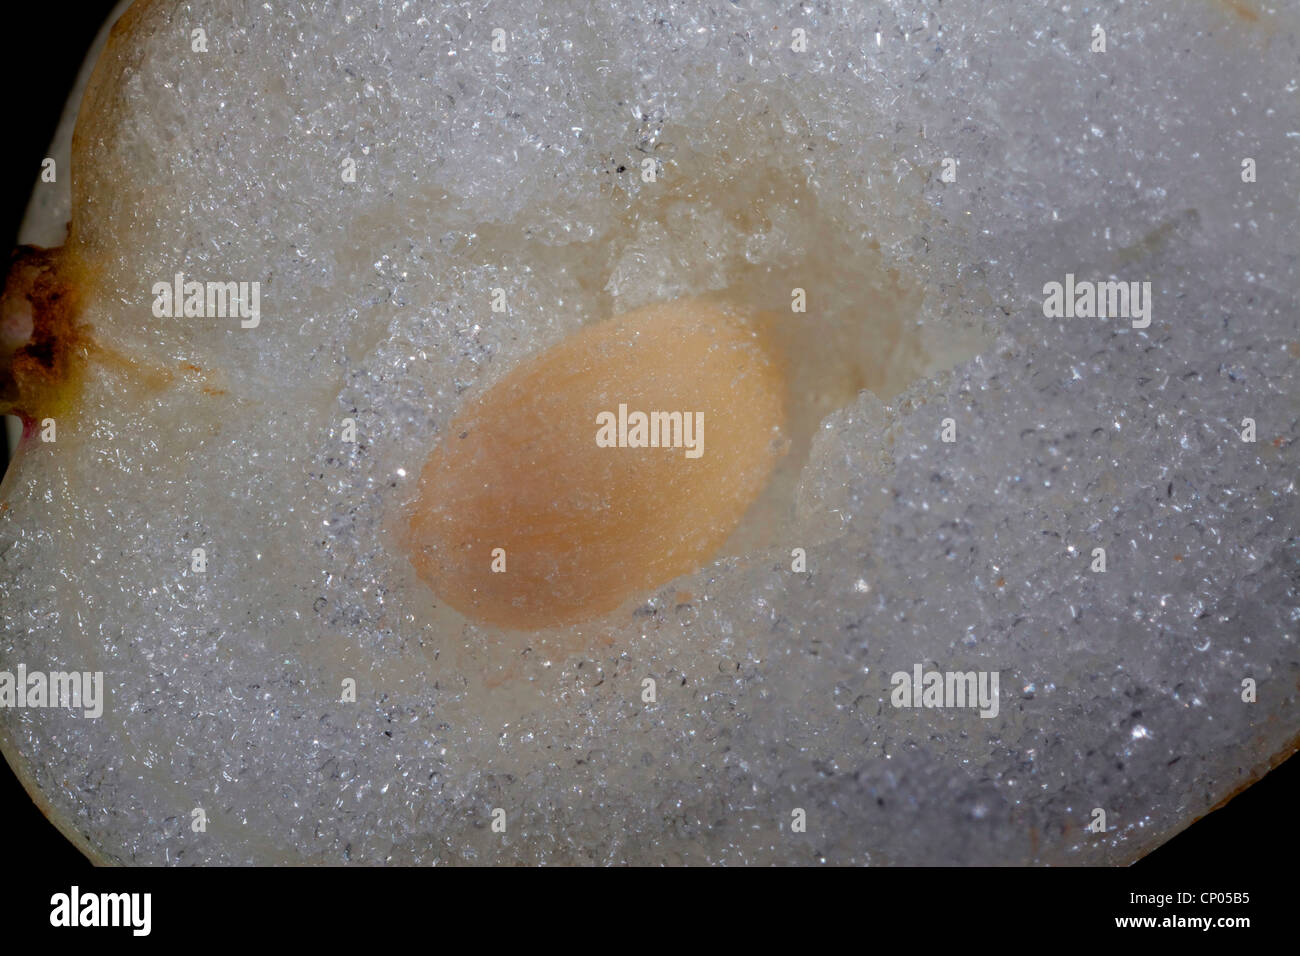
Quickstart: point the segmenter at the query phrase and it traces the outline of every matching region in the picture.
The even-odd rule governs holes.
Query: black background
[[[0,67],[4,72],[6,142],[3,150],[4,176],[0,196],[0,226],[11,246],[68,92],[88,46],[113,4],[99,0],[77,3],[10,4],[0,31]],[[1250,864],[1272,857],[1287,865],[1294,860],[1299,841],[1295,837],[1294,814],[1300,792],[1300,761],[1290,760],[1216,812],[1199,821],[1128,871],[1130,882],[1175,874],[1220,890],[1240,887],[1243,866],[1257,878],[1261,872]],[[6,862],[21,861],[28,873],[38,877],[36,892],[44,893],[38,876],[45,875],[65,890],[72,880],[90,881],[89,864],[41,815],[6,765],[0,767],[0,837]],[[1040,877],[1022,883],[1022,891],[1030,893]]]

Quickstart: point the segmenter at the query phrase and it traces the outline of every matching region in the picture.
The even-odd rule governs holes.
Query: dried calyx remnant
[[[87,277],[85,268],[61,247],[48,249],[24,245],[13,251],[0,302],[0,413],[21,416],[27,429],[38,419],[63,413],[71,409],[74,385],[93,346],[86,329],[79,320]]]
[[[699,300],[681,300],[640,309],[587,327],[519,367],[471,403],[450,426],[424,466],[419,493],[405,528],[406,544],[417,572],[441,599],[468,616],[512,629],[534,629],[611,612],[626,599],[693,570],[714,555],[759,495],[784,447],[786,376],[760,329],[742,312]]]

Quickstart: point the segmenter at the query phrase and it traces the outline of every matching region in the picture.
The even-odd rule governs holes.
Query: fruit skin
[[[624,601],[699,567],[716,553],[762,489],[780,452],[785,415],[785,375],[759,332],[743,314],[697,298],[651,306],[588,327],[517,368],[461,411],[423,467],[417,499],[409,513],[404,543],[416,570],[437,596],[468,617],[513,629],[535,629],[593,617],[617,609]],[[621,403],[631,410],[703,413],[703,454],[690,458],[683,447],[600,447],[596,440],[600,413],[616,413]]]

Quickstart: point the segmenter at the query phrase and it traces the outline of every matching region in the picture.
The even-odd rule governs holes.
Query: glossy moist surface
[[[649,307],[583,329],[536,358],[529,359],[459,413],[424,468],[409,531],[416,568],[435,593],[469,616],[506,627],[531,629],[596,616],[700,566],[717,551],[761,491],[781,446],[785,382],[755,329],[738,316],[697,299]]]
[[[56,820],[99,860],[132,863],[352,862],[1111,863],[1129,862],[1217,804],[1295,746],[1299,451],[1296,106],[1296,14],[1246,1],[1129,2],[1111,11],[964,0],[839,5],[575,3],[246,3],[138,4],[99,67],[73,148],[72,251],[94,277],[82,311],[98,349],[56,443],[28,442],[0,488],[0,666],[103,671],[108,700],[97,721],[64,710],[0,709],[0,748]],[[707,296],[782,317],[791,446],[717,558],[591,619],[520,632],[457,613],[415,572],[398,533],[418,505],[423,467],[467,405],[595,323],[653,304]],[[186,278],[262,282],[261,323],[154,318],[152,284]],[[916,666],[1000,674],[1000,713],[893,707],[890,676]],[[1067,277],[1153,282],[1152,323],[1045,316],[1042,287]],[[1100,19],[1107,51],[1090,49]]]

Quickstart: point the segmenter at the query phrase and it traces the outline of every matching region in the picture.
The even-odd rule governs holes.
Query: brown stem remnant
[[[23,246],[13,251],[0,300],[0,413],[18,415],[27,422],[63,412],[70,402],[71,392],[92,346],[87,329],[78,321],[86,285],[84,268],[74,263],[63,247],[49,248]]]

